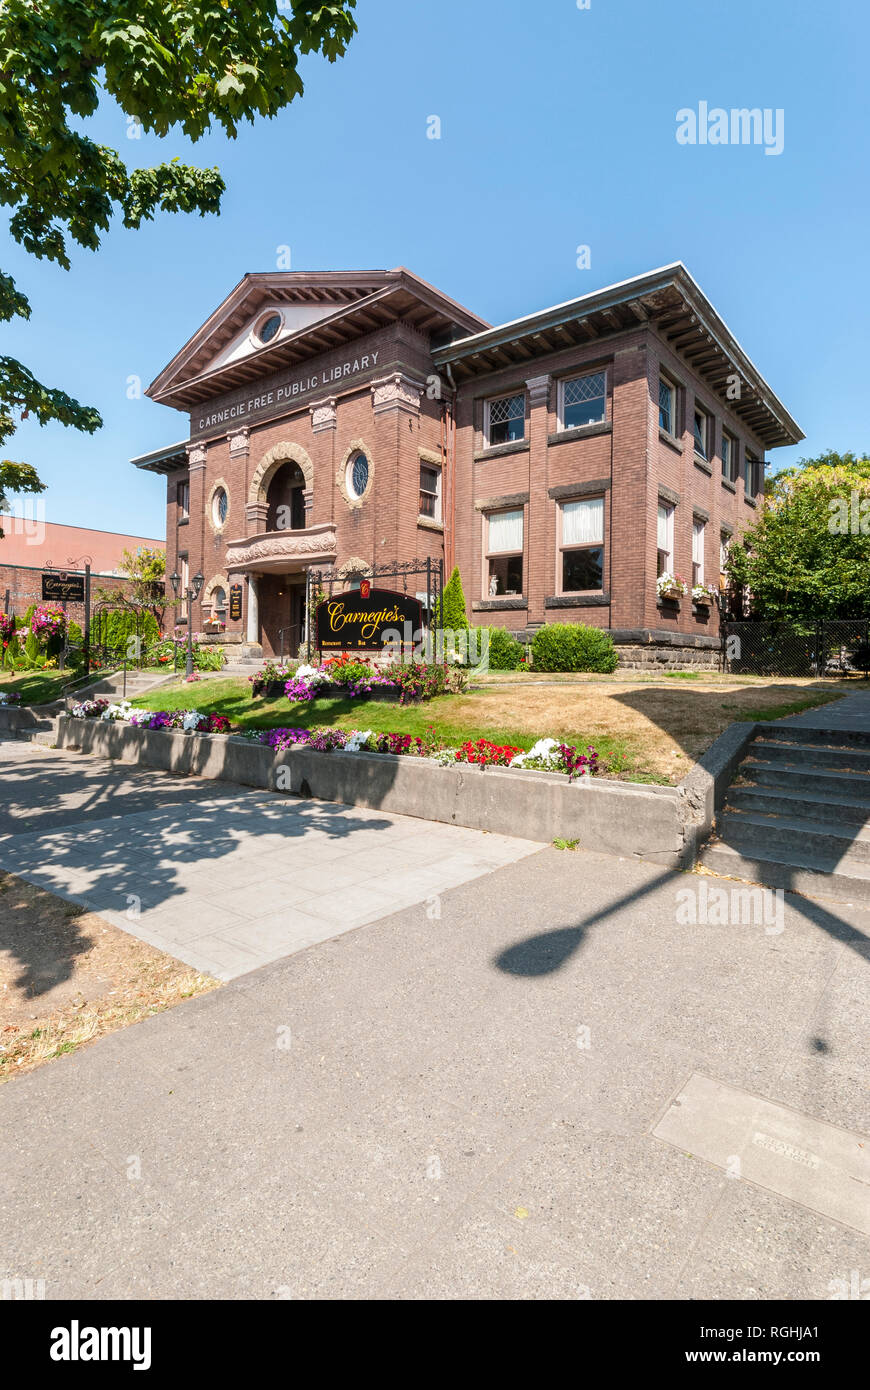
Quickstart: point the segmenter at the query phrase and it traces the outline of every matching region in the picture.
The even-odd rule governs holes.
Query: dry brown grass
[[[517,677],[502,684],[494,674],[477,690],[450,702],[451,722],[473,722],[486,737],[492,731],[512,730],[517,736],[552,735],[573,743],[591,741],[609,752],[621,753],[627,761],[627,776],[644,774],[673,783],[680,781],[691,765],[729,725],[739,719],[777,717],[800,706],[811,707],[855,690],[856,685],[802,680],[736,680],[725,677],[703,678],[698,681],[570,678]]]
[[[218,982],[111,925],[105,920],[9,874],[0,874],[0,1082],[75,1050],[97,1038],[162,1011],[190,997],[214,989]]]

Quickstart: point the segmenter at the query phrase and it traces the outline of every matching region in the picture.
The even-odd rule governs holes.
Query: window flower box
[[[656,589],[659,598],[671,602],[677,602],[688,593],[688,586],[681,576],[665,572],[657,580]]]

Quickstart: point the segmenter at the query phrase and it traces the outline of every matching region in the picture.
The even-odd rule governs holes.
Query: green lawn
[[[21,696],[21,705],[33,705],[49,703],[62,697],[72,683],[76,682],[85,683],[81,677],[71,670],[60,672],[56,670],[41,671],[0,672],[0,691],[7,693],[18,692]],[[109,673],[105,671],[91,672],[88,681],[97,680]]]
[[[626,780],[676,784],[699,756],[732,721],[742,719],[773,719],[835,699],[854,688],[830,683],[780,680],[746,686],[660,680],[656,686],[618,682],[565,685],[519,681],[510,685],[481,683],[463,694],[439,697],[422,704],[404,706],[378,701],[335,699],[291,704],[285,699],[253,699],[246,679],[221,676],[187,684],[180,680],[158,687],[134,702],[140,707],[154,709],[192,708],[224,714],[237,729],[332,726],[421,735],[433,725],[446,747],[482,737],[496,743],[528,748],[539,738],[550,736],[583,748],[593,744],[606,765],[603,770]]]
[[[252,698],[248,681],[236,678],[217,678],[195,683],[176,682],[155,689],[132,703],[146,709],[200,709],[224,715],[240,729],[331,726],[422,735],[433,725],[445,744],[451,746],[483,736],[495,743],[527,748],[539,737],[556,736],[584,746],[593,742],[592,734],[572,718],[558,728],[526,699],[521,702],[496,690],[474,689],[464,694],[443,696],[418,704],[401,705],[397,703],[356,699],[325,699],[291,704],[287,699]],[[631,739],[615,734],[596,733],[594,743],[602,758],[636,761]]]

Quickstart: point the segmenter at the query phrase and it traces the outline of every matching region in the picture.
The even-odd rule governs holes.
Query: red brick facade
[[[167,475],[167,568],[205,579],[192,619],[197,629],[218,608],[232,638],[260,643],[266,652],[295,651],[303,637],[305,570],[310,566],[354,575],[373,565],[443,556],[459,565],[472,621],[527,631],[549,621],[578,621],[610,628],[623,642],[712,639],[716,609],[660,601],[656,594],[658,503],[673,509],[673,569],[692,583],[693,525],[703,525],[704,583],[718,588],[721,537],[738,533],[755,515],[756,498],[747,491],[746,456],[802,436],[682,266],[668,269],[494,330],[404,272],[377,272],[356,282],[344,275],[248,277],[149,389],[154,398],[190,411],[190,443],[134,461]],[[603,498],[602,579],[594,589],[564,592],[560,538],[565,503]],[[492,579],[485,559],[489,518],[501,511],[522,512],[522,592],[504,592],[503,569]],[[559,410],[564,384],[588,373],[605,374],[604,419],[565,428]],[[317,303],[334,286],[345,300],[320,306],[321,320],[296,331],[285,321],[272,346],[244,337],[244,324],[282,319],[281,304]],[[492,445],[484,434],[488,400],[522,395],[526,407],[523,438]],[[660,428],[659,383],[663,373],[673,393],[672,430]],[[421,464],[427,488],[441,471],[435,520],[422,514]],[[722,429],[731,432],[735,481],[722,476]],[[695,405],[705,412],[706,458],[694,448]],[[233,620],[224,606],[233,585],[242,586],[243,617]],[[368,476],[361,496],[354,495],[354,459],[366,459]],[[508,587],[519,584],[517,554]]]

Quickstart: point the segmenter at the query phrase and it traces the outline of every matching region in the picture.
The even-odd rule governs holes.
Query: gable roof
[[[285,366],[295,364],[400,320],[444,339],[489,327],[486,322],[404,268],[394,270],[247,273],[145,391],[154,400],[184,410]],[[233,345],[250,333],[266,310],[300,311],[295,317],[301,322],[263,346],[251,342],[244,351],[232,352]]]
[[[728,405],[768,447],[796,444],[805,436],[682,262],[677,262],[447,344],[432,353],[437,366],[448,366],[457,385],[514,364],[529,370],[534,358],[650,325],[717,395],[723,396],[729,375],[737,371],[742,383],[741,400],[728,400]]]

